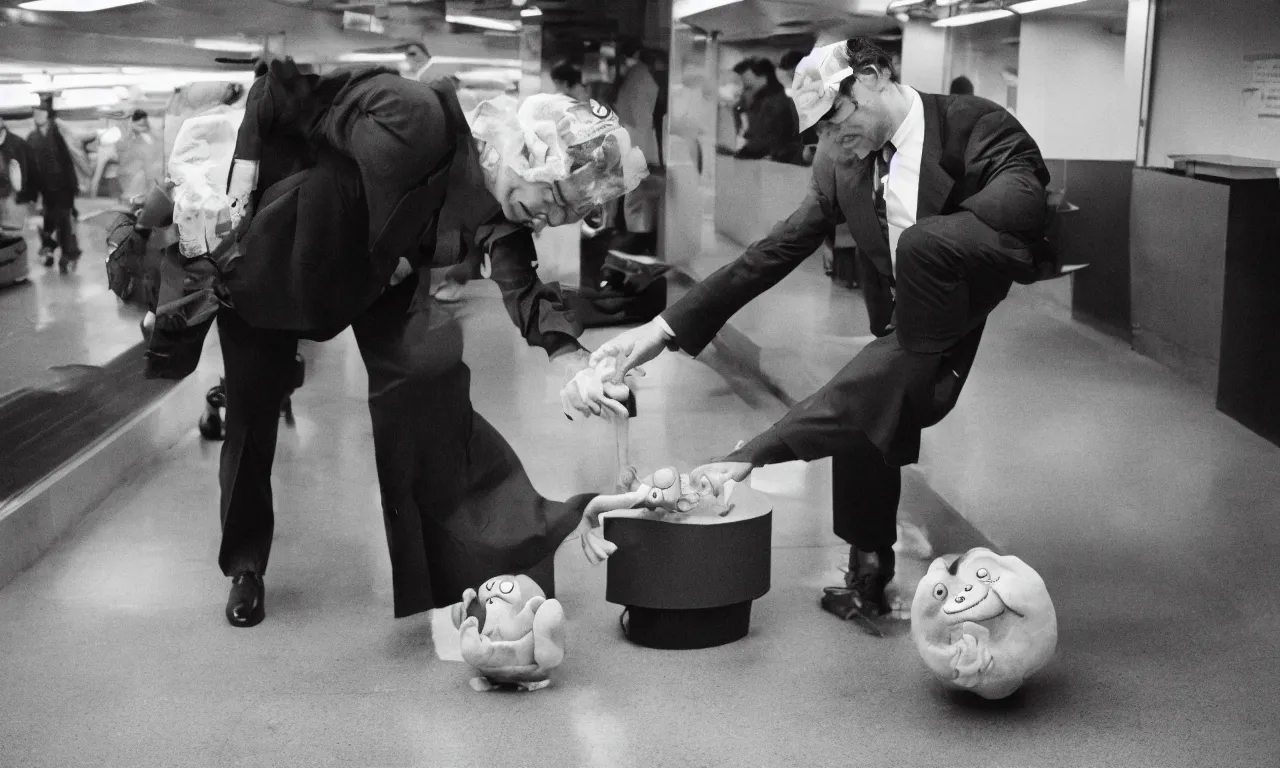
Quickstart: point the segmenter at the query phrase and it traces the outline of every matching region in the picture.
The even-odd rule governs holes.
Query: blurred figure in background
[[[949,91],[949,95],[974,95],[975,91],[974,86],[971,80],[964,76],[959,76],[952,80]]]
[[[423,43],[411,42],[405,50],[405,59],[402,72],[406,78],[427,84],[432,78],[427,74],[432,62],[432,57]]]
[[[583,83],[581,69],[569,62],[562,62],[551,69],[550,76],[557,92],[582,102],[589,102],[590,97]]]
[[[736,156],[747,159],[770,159],[781,162],[800,163],[802,147],[799,137],[798,118],[795,106],[776,77],[774,65],[765,58],[746,59],[741,76],[744,85],[745,117],[744,141]]]
[[[79,182],[71,152],[56,122],[51,96],[45,96],[33,111],[33,118],[36,128],[28,137],[31,178],[31,189],[38,196],[43,207],[42,247],[40,252],[45,267],[52,267],[54,250],[60,249],[59,268],[64,274],[79,261],[80,254],[73,216],[74,202],[77,195]]]
[[[9,131],[3,119],[0,117],[0,226],[22,230],[25,226],[25,212],[21,206],[32,201],[30,186],[30,174],[28,168],[28,145],[23,139]]]
[[[118,171],[121,199],[128,201],[147,194],[155,184],[163,181],[164,169],[163,142],[152,131],[148,113],[140,109],[132,113],[129,129],[117,143]]]
[[[806,52],[798,51],[790,51],[781,58],[777,68],[777,75],[788,97],[790,97],[792,93],[796,67],[806,54]]]
[[[614,108],[622,124],[628,130],[633,146],[641,150],[651,167],[658,162],[659,154],[654,118],[660,88],[650,68],[641,58],[641,47],[637,41],[629,40],[621,43],[622,77]],[[656,225],[658,200],[650,184],[643,184],[624,197],[622,207],[627,236],[617,246],[624,252],[638,254],[653,254],[656,250]]]

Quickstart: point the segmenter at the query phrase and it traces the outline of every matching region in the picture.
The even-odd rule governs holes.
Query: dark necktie
[[[886,185],[889,173],[890,163],[896,150],[893,144],[889,141],[876,156],[874,174],[874,201],[876,213],[882,233],[889,243],[889,231],[887,218]]]

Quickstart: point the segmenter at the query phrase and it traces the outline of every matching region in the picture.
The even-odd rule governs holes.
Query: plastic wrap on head
[[[613,111],[593,100],[586,103],[558,94],[539,94],[528,98],[522,105],[507,95],[483,101],[466,115],[478,146],[481,164],[490,183],[494,185],[503,167],[509,168],[527,182],[553,184],[568,206],[581,214],[634,190],[648,174],[647,163],[642,151],[632,146],[629,134]]]
[[[840,85],[844,80],[854,74],[847,56],[846,43],[842,41],[816,48],[797,65],[792,86],[792,98],[798,112],[800,132],[806,130],[814,125],[834,106]]]

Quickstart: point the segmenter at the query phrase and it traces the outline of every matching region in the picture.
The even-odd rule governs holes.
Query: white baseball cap
[[[841,82],[855,73],[847,57],[846,43],[841,41],[816,48],[797,65],[791,98],[795,104],[799,118],[799,130],[803,132],[816,124],[834,106]]]

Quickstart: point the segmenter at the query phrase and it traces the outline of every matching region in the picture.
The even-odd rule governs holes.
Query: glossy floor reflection
[[[308,348],[308,383],[296,396],[297,430],[282,430],[276,473],[277,528],[264,624],[249,631],[229,628],[222,616],[228,583],[217,570],[216,446],[199,442],[193,425],[202,403],[192,402],[192,435],[109,498],[58,548],[0,592],[0,765],[7,766],[939,766],[1258,766],[1275,764],[1276,658],[1280,658],[1272,562],[1262,546],[1204,549],[1215,529],[1229,542],[1273,540],[1277,518],[1243,511],[1253,502],[1268,503],[1261,488],[1212,483],[1213,470],[1172,462],[1173,446],[1095,476],[1087,493],[1123,496],[1127,511],[1097,509],[1044,476],[986,474],[991,497],[1008,494],[1023,504],[1005,542],[1043,572],[1057,603],[1062,634],[1059,658],[1016,697],[994,706],[944,693],[930,680],[902,626],[876,640],[818,610],[817,599],[843,552],[829,532],[829,469],[824,462],[760,470],[752,482],[775,498],[773,587],[754,607],[752,634],[742,642],[707,651],[661,652],[631,646],[619,635],[619,607],[604,602],[604,570],[589,568],[573,540],[559,552],[560,598],[569,617],[568,656],[551,689],[524,695],[474,693],[466,666],[437,658],[429,616],[392,620],[389,565],[378,505],[362,363],[350,336]],[[605,422],[568,422],[558,411],[559,374],[518,338],[489,283],[481,283],[458,310],[465,323],[476,407],[510,440],[543,495],[558,497],[609,486],[613,470],[613,432]],[[671,354],[648,367],[632,432],[633,462],[691,464],[722,453],[768,424],[778,409],[748,407],[726,380],[701,363]],[[1197,470],[1206,478],[1196,520],[1156,493],[1158,476],[1177,489]],[[1041,391],[1042,380],[985,381],[982,386],[1008,398]],[[1115,380],[1101,363],[1094,374],[1101,392],[1142,385],[1159,407],[1159,384]],[[928,493],[912,481],[903,509],[931,503]],[[1057,431],[1041,435],[1050,455],[1067,462]],[[1222,450],[1263,450],[1228,434]],[[1114,532],[1142,512],[1150,523]],[[1053,490],[1033,502],[1036,483]]]
[[[83,253],[76,271],[63,276],[56,265],[46,269],[39,257],[40,239],[35,227],[39,219],[30,220],[26,231],[31,269],[29,281],[0,289],[0,397],[23,387],[50,385],[69,374],[65,366],[102,366],[141,340],[138,323],[144,311],[122,305],[108,289],[105,266],[105,226],[115,203],[107,200],[77,200],[81,217],[77,232]]]

